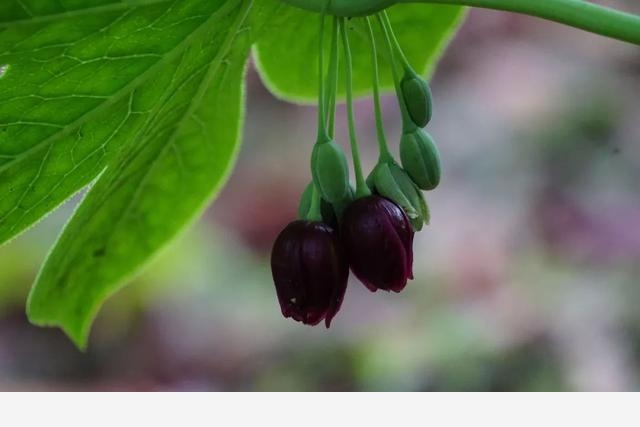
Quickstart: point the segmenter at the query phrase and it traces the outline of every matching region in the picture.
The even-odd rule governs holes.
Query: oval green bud
[[[423,195],[404,170],[394,163],[380,163],[373,170],[368,180],[374,191],[378,194],[391,200],[402,208],[409,218],[415,230],[420,232],[425,222],[429,223],[429,212]]]
[[[321,197],[332,204],[341,202],[346,197],[349,190],[349,172],[346,157],[341,147],[334,140],[316,143],[313,149],[311,160],[311,169],[313,180],[317,187]]]
[[[432,96],[430,88],[427,82],[415,73],[407,73],[402,80],[400,85],[404,101],[409,115],[414,124],[420,127],[425,127],[431,119],[432,115]]]
[[[307,219],[311,210],[313,194],[313,183],[311,181],[305,189],[301,196],[298,208],[298,217],[301,219]],[[323,199],[321,199],[320,207],[322,219],[325,223],[331,225],[332,227],[336,227],[338,222],[338,216],[337,211],[330,203]]]
[[[439,185],[441,178],[441,162],[439,152],[432,138],[428,133],[421,129],[416,129],[414,132],[403,134],[400,143],[400,152],[401,162],[403,167],[418,187],[423,190],[431,190],[435,188]]]

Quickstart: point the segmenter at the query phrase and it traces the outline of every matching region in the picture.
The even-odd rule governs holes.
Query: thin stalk
[[[376,127],[377,136],[379,148],[379,162],[393,161],[393,157],[390,152],[386,138],[383,123],[380,96],[379,79],[378,56],[375,39],[375,38],[369,16],[364,19],[366,20],[371,48],[373,77],[373,90],[374,108]]]
[[[319,192],[314,183],[312,186],[312,195],[310,208],[306,218],[307,220],[320,222],[322,221],[321,206],[321,198]]]
[[[390,34],[390,26],[389,22],[385,20],[381,13],[376,15],[381,27],[381,28],[386,40],[386,44],[396,93],[401,113],[403,125],[403,133],[409,133],[415,131],[417,127],[410,117],[400,86],[400,79],[395,64],[395,56]]]
[[[347,111],[350,142],[356,180],[356,198],[364,197],[371,194],[367,186],[362,172],[362,168],[357,140],[356,130],[353,107],[352,69],[352,57],[344,18],[340,18],[339,25],[343,43],[343,47],[345,58],[346,80]]]
[[[325,17],[326,6],[321,13],[320,22],[319,39],[318,62],[318,71],[319,77],[318,84],[319,88],[318,101],[318,125],[317,142],[329,140],[325,118],[325,102],[324,95],[325,97],[324,80],[324,37]]]
[[[403,51],[397,38],[395,34],[386,10],[380,13],[385,21],[387,26],[387,27],[393,47],[400,60],[405,71],[410,73],[415,74],[415,72],[412,67]]]
[[[327,122],[329,136],[334,139],[335,127],[336,93],[338,84],[339,62],[339,54],[338,49],[339,39],[338,18],[334,16],[333,21],[329,70],[326,84],[327,88],[326,92],[327,108],[326,115],[328,123]]]

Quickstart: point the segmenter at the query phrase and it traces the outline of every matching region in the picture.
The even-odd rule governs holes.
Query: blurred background
[[[24,315],[25,298],[38,268],[77,201],[72,200],[26,234],[0,248],[0,390],[55,390],[456,391],[620,391],[640,388],[640,48],[533,18],[474,9],[443,59],[431,82],[437,108],[429,130],[441,148],[444,170],[442,186],[427,195],[432,211],[432,225],[415,237],[415,280],[400,294],[371,293],[353,279],[343,305],[330,330],[307,327],[281,317],[269,269],[269,250],[279,231],[294,218],[299,195],[309,180],[308,159],[315,132],[315,108],[282,103],[267,92],[253,70],[249,72],[245,139],[238,166],[225,190],[199,223],[166,250],[145,272],[106,303],[95,324],[87,353],[79,353],[59,330],[31,327]],[[369,98],[356,104],[364,162],[369,170],[376,160],[373,115]],[[394,96],[384,98],[385,120],[391,142],[401,131]],[[637,0],[606,3],[639,14]],[[339,141],[347,142],[343,108],[339,110]]]

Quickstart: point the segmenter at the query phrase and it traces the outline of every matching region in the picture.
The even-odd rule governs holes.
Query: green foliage
[[[0,243],[11,240],[79,191],[89,189],[49,255],[30,294],[27,309],[30,320],[36,324],[61,327],[79,347],[85,347],[91,323],[104,300],[195,220],[224,185],[237,155],[243,116],[244,67],[252,44],[258,41],[263,75],[276,93],[300,100],[317,93],[317,56],[315,52],[318,16],[296,10],[275,0],[9,0],[0,3]],[[391,14],[409,56],[420,69],[432,68],[446,41],[461,20],[462,7],[401,6]],[[354,27],[362,40],[355,40],[356,86],[361,93],[369,89],[369,53],[362,28]],[[387,75],[385,86],[392,86]]]
[[[259,40],[255,49],[257,65],[262,77],[272,92],[284,99],[301,102],[314,102],[317,95],[318,66],[317,45],[318,14],[287,6],[282,8],[278,18],[277,31],[268,33]],[[442,52],[462,21],[465,14],[464,8],[458,6],[398,5],[389,9],[389,15],[394,29],[408,59],[416,70],[426,73],[432,73]],[[348,23],[352,33],[351,48],[353,55],[353,81],[355,93],[361,95],[371,92],[371,57],[368,30],[362,20],[353,20]],[[389,63],[386,56],[380,61],[381,83],[382,89],[392,89],[393,85]],[[380,43],[384,40],[382,33],[374,26],[376,38]],[[343,79],[339,79],[341,83],[340,94],[345,95]],[[327,41],[325,55],[329,56],[329,45]]]
[[[49,256],[29,297],[28,314],[33,323],[61,326],[80,347],[85,345],[90,324],[103,300],[197,216],[225,182],[237,153],[242,116],[242,93],[245,62],[251,44],[274,7],[269,1],[257,6],[250,1],[226,0],[151,1],[140,2],[86,1],[73,12],[63,12],[61,2],[56,9],[47,0],[3,4],[0,63],[10,65],[0,83],[0,241],[7,241],[98,177]]]

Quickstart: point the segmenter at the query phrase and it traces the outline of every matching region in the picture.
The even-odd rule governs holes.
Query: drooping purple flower
[[[324,319],[328,329],[333,318],[339,310],[345,294],[349,272],[349,268],[345,252],[342,248],[336,231],[328,225],[320,222],[299,220],[291,223],[280,233],[273,247],[271,259],[272,274],[283,316],[310,325],[316,325]]]
[[[345,211],[341,227],[342,240],[345,247],[352,271],[367,288],[374,292],[379,289],[397,292],[403,291],[408,279],[413,279],[412,265],[413,261],[413,243],[414,231],[408,217],[401,208],[389,200],[378,195],[373,195],[355,200]]]

